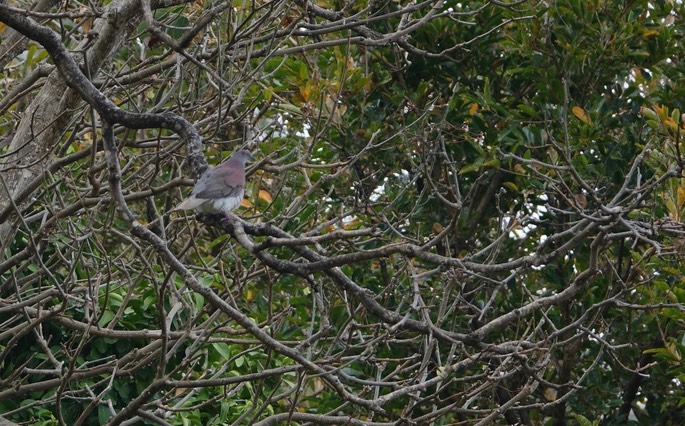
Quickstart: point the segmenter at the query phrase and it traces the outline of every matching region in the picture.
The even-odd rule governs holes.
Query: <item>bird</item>
[[[228,214],[239,206],[244,195],[245,181],[245,164],[254,158],[250,151],[243,149],[233,154],[229,159],[215,167],[210,168],[202,174],[195,184],[189,196],[170,211],[187,210],[195,210],[199,212],[215,214],[223,213]]]

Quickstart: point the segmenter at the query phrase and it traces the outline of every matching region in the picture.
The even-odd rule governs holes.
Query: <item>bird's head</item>
[[[249,161],[254,161],[255,159],[254,155],[248,150],[246,149],[242,149],[238,151],[231,157],[234,159],[241,162],[242,164],[246,164]]]

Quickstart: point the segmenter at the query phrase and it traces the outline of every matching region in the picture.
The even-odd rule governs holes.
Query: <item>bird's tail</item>
[[[170,211],[171,212],[182,210],[189,210],[196,209],[202,202],[202,200],[198,200],[197,198],[193,197],[188,197]]]

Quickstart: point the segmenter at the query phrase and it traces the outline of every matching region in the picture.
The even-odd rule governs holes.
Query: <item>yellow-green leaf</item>
[[[516,184],[512,182],[508,181],[509,182],[504,182],[503,185],[505,187],[516,193],[520,192]],[[519,166],[520,168],[520,165]]]
[[[260,189],[258,194],[258,198],[270,203],[273,201],[271,196],[268,191],[261,189]]]
[[[590,124],[591,122],[590,118],[584,109],[578,106],[574,106],[571,110],[575,117],[586,124]]]
[[[658,116],[656,112],[646,107],[642,107],[641,110],[641,114],[646,118],[649,120],[654,120],[655,122],[658,121]]]

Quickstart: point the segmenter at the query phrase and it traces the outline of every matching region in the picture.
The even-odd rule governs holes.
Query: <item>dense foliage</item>
[[[685,270],[685,179],[681,132],[685,132],[684,7],[677,1],[556,0],[552,1],[248,1],[114,0],[110,2],[18,2],[0,3],[0,115],[0,413],[13,423],[41,425],[140,424],[308,424],[423,425],[474,424],[684,424]],[[236,217],[169,213],[208,164],[217,164],[242,146],[254,151],[245,200]]]

